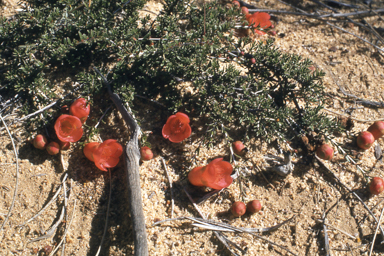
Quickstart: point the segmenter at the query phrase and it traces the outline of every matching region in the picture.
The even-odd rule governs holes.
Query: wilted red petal
[[[120,159],[119,157],[120,157],[123,151],[123,150],[122,146],[115,140],[112,139],[104,141],[94,152],[93,155],[95,164],[100,170],[107,171],[106,167],[107,168],[110,168],[115,167],[118,163]]]
[[[189,124],[190,120],[189,118],[186,114],[177,112],[175,115],[170,116],[167,121],[162,130],[162,134],[164,138],[168,139],[172,142],[177,143],[182,141],[187,138],[191,135],[191,128]]]
[[[82,137],[83,133],[82,124],[79,118],[75,116],[69,115],[61,115],[56,121],[54,127],[57,136],[60,141],[67,142],[77,142]]]
[[[79,118],[82,122],[83,123],[85,122],[90,112],[90,105],[84,98],[80,98],[71,104],[71,105],[69,110],[70,114],[75,116]]]
[[[97,149],[100,144],[101,143],[95,142],[91,142],[87,144],[86,144],[83,150],[84,155],[91,161],[94,162],[94,158],[93,154],[96,149]]]

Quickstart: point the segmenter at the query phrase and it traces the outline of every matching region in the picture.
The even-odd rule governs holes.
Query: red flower
[[[231,176],[232,170],[232,166],[229,162],[223,161],[223,158],[217,158],[212,161],[207,165],[203,167],[196,167],[188,174],[188,178],[191,184],[197,186],[206,186],[215,189],[222,189],[227,187],[231,184],[233,180]]]
[[[107,171],[106,167],[107,168],[111,168],[117,165],[119,161],[123,151],[123,147],[116,140],[110,139],[101,143],[93,142],[89,143],[84,147],[83,152],[88,159],[94,162],[99,169],[103,171]]]
[[[251,15],[250,14],[246,15],[246,18],[249,23],[249,25],[254,25],[252,26],[256,28],[259,27],[265,29],[266,29],[272,26],[272,24],[270,20],[270,16],[268,13],[262,12],[256,12]],[[267,34],[265,32],[255,29],[254,32],[261,35]]]
[[[90,105],[84,98],[80,98],[78,99],[72,103],[69,109],[69,113],[77,117],[81,120],[82,123],[86,123],[85,122],[90,112]]]
[[[82,137],[83,133],[82,124],[79,118],[75,116],[62,114],[56,121],[54,126],[58,139],[63,142],[77,142]]]
[[[166,123],[163,127],[162,132],[163,137],[170,140],[172,142],[177,143],[182,141],[187,138],[191,135],[191,128],[189,124],[190,120],[188,116],[186,114],[178,112],[178,113],[169,117]]]

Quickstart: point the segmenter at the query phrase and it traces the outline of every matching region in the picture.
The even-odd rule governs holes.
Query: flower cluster
[[[71,115],[64,114],[59,117],[56,121],[54,126],[58,139],[62,142],[75,142],[79,141],[83,134],[82,124],[85,122],[90,112],[90,106],[84,98],[79,98],[70,106],[69,111]]]
[[[110,168],[114,167],[118,164],[123,151],[123,148],[120,143],[113,139],[110,139],[103,142],[104,143],[92,142],[86,144],[83,150],[84,155],[91,161],[95,163],[96,167],[103,171],[109,171],[105,168]]]

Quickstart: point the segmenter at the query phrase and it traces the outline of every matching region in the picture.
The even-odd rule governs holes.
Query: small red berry
[[[51,141],[53,142],[48,143],[46,147],[47,152],[51,155],[55,155],[59,153],[60,151],[60,146],[57,142]]]
[[[33,144],[35,148],[43,150],[46,146],[48,142],[46,137],[44,135],[38,134],[40,135],[37,135],[33,141]]]
[[[149,147],[145,146],[143,148],[142,146],[140,150],[141,156],[141,160],[143,161],[147,161],[152,159],[153,157],[153,153],[151,149]]]
[[[376,121],[369,127],[367,131],[370,132],[371,132],[375,139],[376,140],[383,136],[384,134],[384,122],[382,121]]]
[[[375,139],[371,132],[366,131],[362,131],[357,138],[357,144],[360,148],[365,150],[371,147],[375,140]]]
[[[258,200],[253,200],[247,203],[247,212],[251,213],[251,214],[259,212],[262,208],[261,202]]]
[[[244,152],[245,147],[243,143],[240,141],[236,141],[232,143],[233,150],[235,154],[240,155],[242,155],[245,151]]]
[[[245,15],[247,15],[249,12],[248,8],[244,6],[242,7],[241,8],[241,12]]]
[[[381,193],[384,189],[384,180],[379,177],[374,177],[371,181],[369,187],[370,192],[375,195],[377,195]]]
[[[250,64],[255,64],[256,62],[255,58],[251,58],[250,62],[252,63]]]
[[[319,147],[318,147],[316,151],[316,155],[320,158],[326,160],[331,160],[333,156],[334,151],[332,147],[331,146],[327,144],[324,144]]]
[[[242,202],[238,201],[234,203],[233,204],[231,208],[231,213],[236,217],[238,217],[244,215],[246,211],[246,205]]]

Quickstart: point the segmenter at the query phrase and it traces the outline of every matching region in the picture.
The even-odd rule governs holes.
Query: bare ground
[[[108,174],[101,172],[83,156],[80,148],[75,146],[62,154],[63,162],[58,156],[50,156],[26,142],[26,134],[22,126],[15,125],[9,128],[16,141],[20,171],[16,201],[8,223],[0,234],[0,255],[44,255],[49,246],[55,247],[62,237],[64,228],[69,226],[66,236],[65,255],[95,255],[101,240],[105,222],[110,185],[112,183],[111,206],[107,233],[100,255],[131,255],[133,251],[133,239],[125,186],[125,176],[122,163],[113,169],[110,180]],[[274,232],[263,234],[262,236],[295,252],[299,255],[325,255],[323,226],[318,222],[325,211],[336,205],[327,215],[327,221],[330,225],[328,233],[332,255],[367,255],[377,225],[357,199],[352,196],[323,168],[305,156],[299,159],[292,174],[285,178],[281,178],[272,173],[258,170],[268,166],[262,156],[266,154],[279,154],[273,147],[260,140],[252,140],[245,143],[249,150],[246,156],[237,162],[240,169],[246,167],[252,173],[242,180],[244,201],[259,199],[263,205],[262,212],[251,216],[247,215],[240,218],[232,218],[227,212],[233,202],[241,199],[239,181],[235,181],[232,185],[220,194],[199,205],[200,209],[212,219],[219,220],[241,227],[269,227],[296,215],[294,220]],[[202,133],[198,120],[192,120],[192,137],[182,144],[172,144],[161,137],[161,127],[165,122],[158,107],[136,99],[134,108],[139,110],[138,115],[147,116],[148,122],[142,125],[143,132],[149,136],[155,156],[153,160],[141,164],[140,171],[150,255],[229,255],[228,251],[214,236],[212,232],[191,227],[188,221],[167,222],[158,226],[151,226],[156,221],[171,218],[171,196],[169,183],[160,159],[165,158],[173,185],[175,203],[174,216],[198,216],[182,190],[184,173],[188,171],[185,160],[195,156],[195,165],[204,165],[212,159],[223,155],[229,161],[229,148],[223,137],[217,147],[209,149],[193,142]],[[276,44],[282,51],[301,55],[312,60],[318,68],[326,72],[324,82],[327,92],[333,96],[333,103],[328,109],[338,113],[350,113],[353,118],[368,120],[383,118],[383,109],[364,107],[341,93],[339,86],[360,98],[382,102],[384,97],[383,70],[383,56],[372,47],[353,36],[342,32],[318,21],[299,16],[279,15],[279,23],[274,23],[277,31]],[[0,220],[4,220],[11,204],[16,181],[16,160],[9,135],[3,129],[0,139]],[[355,166],[345,161],[342,155],[338,153],[332,161],[325,164],[341,179],[344,184],[359,195],[370,209],[383,200],[381,196],[372,197],[367,193],[365,180]],[[360,166],[364,169],[373,171],[368,175],[383,177],[383,163],[374,157],[374,147],[364,152],[357,149],[353,140],[354,134],[367,129],[372,122],[355,121],[349,137],[345,135],[337,139],[347,147],[357,150]],[[68,174],[67,187],[72,189],[68,206],[68,220],[60,224],[58,231],[53,237],[35,242],[28,242],[43,235],[59,218],[63,202],[63,194],[38,217],[26,224],[21,225],[34,215],[48,203],[59,187],[64,173]],[[290,255],[285,251],[250,235],[229,233],[227,237],[243,248],[248,247],[248,255]],[[125,144],[127,136],[126,127],[114,108],[105,123],[101,125],[101,139],[114,138]],[[276,0],[252,3],[270,9],[289,8]],[[343,28],[368,39],[372,35],[346,22]],[[12,0],[4,0],[3,15],[14,13],[15,6]],[[93,106],[93,112],[86,124],[95,125],[100,117],[97,106]],[[300,8],[310,11],[318,7],[310,1],[301,1]],[[365,19],[375,27],[382,27],[384,22],[376,17]],[[159,3],[149,3],[147,8],[156,12],[161,7]],[[381,203],[372,211],[378,219],[383,207]],[[382,255],[384,247],[376,245],[373,255]],[[234,133],[230,134],[235,140],[242,137]],[[377,143],[383,148],[384,142],[381,138]],[[383,238],[378,234],[377,241]],[[326,112],[329,116],[335,113]]]

